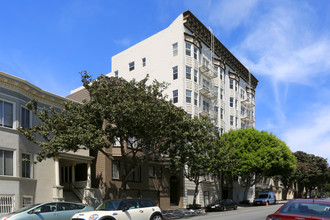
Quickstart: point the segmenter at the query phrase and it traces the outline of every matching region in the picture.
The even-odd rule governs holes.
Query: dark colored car
[[[219,199],[212,203],[208,205],[207,204],[206,211],[225,211],[229,209],[233,209],[236,210],[237,208],[237,203],[230,199],[221,200]]]
[[[289,202],[288,202],[279,208],[275,213],[268,216],[267,216],[266,220],[277,220],[298,219],[319,220],[330,219],[330,201],[324,200],[319,200],[307,199],[305,200],[302,199],[298,200],[293,200]]]

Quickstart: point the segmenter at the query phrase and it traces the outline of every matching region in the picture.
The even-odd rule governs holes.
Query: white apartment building
[[[165,81],[171,84],[165,92],[172,99],[174,104],[182,108],[189,114],[193,116],[208,116],[211,122],[218,128],[221,133],[234,129],[242,129],[255,126],[255,91],[258,81],[240,61],[213,35],[212,31],[199,21],[190,11],[186,11],[175,19],[173,23],[167,28],[112,57],[112,72],[107,76],[118,76],[129,80],[134,79],[141,80],[148,74],[151,80]],[[220,181],[223,185],[220,191],[218,182],[211,179],[200,185],[199,194],[196,202],[203,206],[215,199],[221,197],[229,197],[237,201],[243,200],[243,191],[237,182],[225,178]],[[194,184],[185,179],[183,183],[182,201],[183,207],[192,203],[194,188]],[[254,198],[254,189],[251,189],[250,196]]]

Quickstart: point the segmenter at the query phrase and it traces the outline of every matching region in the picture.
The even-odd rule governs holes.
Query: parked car
[[[307,199],[303,200],[302,199],[298,200],[293,200],[288,202],[279,208],[275,213],[268,216],[267,216],[266,220],[270,220],[291,219],[304,219],[319,220],[330,219],[330,201],[328,200],[319,200]]]
[[[274,193],[274,192],[269,191],[271,192],[265,191],[267,192],[262,192],[258,193],[258,194],[254,200],[253,203],[253,205],[259,205],[276,204],[276,197]]]
[[[237,208],[237,203],[230,199],[226,199],[224,200],[220,199],[206,206],[206,211],[225,211],[229,209],[233,209],[236,210]]]
[[[119,200],[109,200],[104,202],[99,206],[97,207],[95,211],[80,213],[75,214],[70,220],[133,220],[131,219],[138,220],[163,220],[163,215],[160,208],[156,205],[149,199],[123,199]]]
[[[35,204],[35,205],[24,207],[13,212],[0,216],[0,220],[34,220],[38,219],[53,220],[57,219],[66,220],[70,220],[73,215],[77,213],[89,211],[94,210],[93,207],[82,204],[73,203],[67,202],[49,202],[47,203]]]

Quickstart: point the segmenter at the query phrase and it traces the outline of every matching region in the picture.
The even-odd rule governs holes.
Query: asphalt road
[[[205,214],[198,216],[190,217],[189,220],[220,220],[218,219],[225,220],[265,220],[267,216],[268,215],[274,213],[277,209],[281,207],[282,204],[276,204],[278,205],[263,206],[241,207],[238,208],[238,210],[234,210],[222,212],[208,212]]]

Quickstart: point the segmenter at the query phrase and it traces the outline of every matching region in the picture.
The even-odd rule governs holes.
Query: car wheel
[[[226,211],[226,207],[224,205],[221,210],[224,211]]]
[[[162,216],[160,215],[154,215],[152,218],[152,220],[163,220]]]
[[[236,209],[238,208],[236,204],[234,207],[234,210],[238,210]]]

